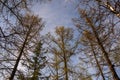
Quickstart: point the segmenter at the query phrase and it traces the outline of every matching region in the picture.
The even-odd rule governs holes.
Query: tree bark
[[[65,74],[65,80],[68,80],[68,71],[66,58],[65,56],[66,56],[64,52],[64,64],[65,68],[64,66]]]
[[[67,60],[65,48],[65,45],[63,36],[61,36],[62,40],[62,47],[63,51],[62,49],[64,56],[63,55],[64,60],[64,64],[65,76],[65,80],[68,80],[68,71]]]
[[[112,64],[112,63],[109,58],[108,54],[105,50],[105,48],[104,48],[102,43],[99,38],[95,28],[91,21],[87,16],[88,15],[85,16],[87,23],[88,21],[89,25],[91,28],[97,41],[97,43],[101,50],[103,54],[103,56],[106,61],[111,72],[113,77],[113,80],[120,80],[120,79],[117,74]]]
[[[9,79],[9,80],[13,80],[18,66],[20,59],[24,50],[25,45],[26,41],[25,39],[25,41],[22,48],[20,53],[16,61],[16,63],[14,67],[10,78]]]
[[[91,46],[93,54],[94,57],[99,70],[102,77],[102,80],[105,80],[105,78],[101,67],[96,56],[96,54],[92,45]]]
[[[9,80],[13,80],[16,72],[17,70],[18,64],[19,66],[20,59],[24,50],[26,44],[28,39],[28,37],[30,33],[31,27],[33,26],[30,26],[28,33],[27,32],[26,37],[21,49],[18,57],[14,66],[13,70],[9,79]]]

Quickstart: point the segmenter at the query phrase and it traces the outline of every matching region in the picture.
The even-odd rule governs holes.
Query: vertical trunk
[[[39,71],[37,69],[37,59],[36,58],[34,65],[35,63],[34,67],[34,70],[32,78],[32,80],[37,80],[38,78],[38,73]]]
[[[99,45],[103,53],[105,59],[112,74],[114,80],[120,80],[114,68],[112,63],[109,58],[108,53],[107,53],[102,45],[102,44],[99,43]]]
[[[62,47],[63,51],[62,49],[63,53],[64,64],[65,76],[65,80],[68,80],[68,71],[67,60],[65,48],[65,45],[63,36],[61,37],[62,39]]]
[[[20,59],[24,50],[25,46],[27,42],[28,37],[30,33],[31,28],[32,26],[29,28],[29,30],[26,35],[26,37],[21,49],[18,57],[14,66],[13,70],[9,79],[9,80],[13,80],[16,72],[17,70],[18,65],[20,61]]]
[[[18,65],[21,57],[24,50],[25,45],[27,40],[24,41],[26,42],[24,42],[21,50],[19,55],[17,59],[14,67],[11,75],[9,79],[9,80],[13,80],[16,72],[17,70]]]
[[[98,45],[103,53],[103,56],[106,61],[111,72],[113,77],[113,80],[120,80],[120,79],[117,74],[112,64],[112,63],[109,58],[108,54],[105,50],[99,38],[95,28],[94,26],[88,17],[86,15],[86,20],[89,24],[89,25],[91,28],[97,41]]]
[[[58,73],[58,67],[56,68],[57,70],[56,80],[59,80]]]
[[[67,62],[65,52],[64,54],[64,64],[65,76],[65,80],[68,80],[68,73]]]
[[[89,41],[91,49],[92,52],[97,66],[100,73],[102,77],[102,80],[106,80],[105,79],[102,69],[96,56],[96,54],[94,50],[94,47],[92,43],[90,38],[89,37],[91,36],[86,35],[88,36],[86,36]]]
[[[99,70],[102,77],[102,80],[105,80],[105,78],[101,67],[96,56],[93,46],[91,45],[92,50],[93,54],[94,57]]]
[[[58,74],[58,59],[57,55],[55,55],[56,63],[55,68],[56,66],[56,74],[57,72],[56,79],[54,80],[58,80],[59,79]]]

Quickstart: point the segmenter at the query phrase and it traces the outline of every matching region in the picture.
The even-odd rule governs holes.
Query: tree
[[[32,16],[30,15],[25,15],[27,16],[23,17],[23,22],[22,26],[20,22],[19,27],[16,27],[12,28],[12,32],[16,32],[18,34],[14,36],[16,37],[14,38],[18,38],[14,40],[16,41],[14,41],[16,46],[19,48],[17,52],[19,55],[18,56],[12,72],[10,78],[10,80],[13,80],[14,77],[19,63],[22,56],[25,50],[26,47],[27,50],[25,51],[28,51],[28,49],[30,46],[28,45],[32,44],[31,41],[35,39],[34,38],[38,36],[40,31],[41,31],[41,30],[43,26],[42,20],[37,17],[33,15]]]
[[[31,79],[34,80],[38,80],[39,79],[39,75],[42,73],[40,73],[40,69],[44,68],[46,63],[46,57],[44,56],[43,55],[41,48],[42,50],[42,43],[40,41],[36,47],[35,52],[34,50],[35,55],[33,56],[33,60],[31,66],[34,67],[33,75]]]
[[[40,1],[36,0],[10,0],[12,1],[6,0],[0,0],[0,14],[1,12],[0,16],[1,20],[0,27],[0,50],[2,55],[0,55],[0,59],[1,57],[0,62],[1,60],[0,65],[1,65],[0,70],[0,75],[2,75],[1,79],[2,78],[4,77],[5,78],[9,76],[8,74],[10,74],[12,69],[13,69],[14,62],[16,61],[16,57],[19,55],[16,54],[17,50],[20,46],[21,45],[15,45],[18,43],[13,41],[15,41],[15,37],[17,42],[16,34],[17,36],[18,34],[18,33],[21,34],[19,32],[17,33],[17,31],[12,31],[10,30],[14,28],[13,27],[16,28],[16,30],[18,28],[18,32],[19,31],[20,27],[17,27],[17,28],[15,27],[17,26],[25,24],[23,22],[23,17],[27,15],[26,14],[31,12],[30,8],[31,4],[31,2],[35,1],[40,2],[46,2],[51,0],[38,0]],[[22,42],[21,40],[20,42]],[[19,22],[19,25],[18,24]],[[23,36],[23,33],[22,34]]]
[[[81,9],[83,10],[79,9],[80,15],[82,20],[78,19],[74,22],[78,23],[76,25],[80,30],[78,31],[82,31],[82,33],[85,31],[87,31],[88,34],[87,35],[92,42],[92,44],[93,44],[99,48],[100,48],[101,54],[104,59],[105,60],[112,75],[114,80],[119,80],[119,78],[112,63],[112,62],[109,57],[110,53],[111,52],[105,51],[112,48],[109,48],[113,45],[109,45],[108,47],[108,44],[113,44],[111,39],[112,32],[112,28],[115,26],[110,25],[106,26],[107,23],[105,22],[103,22],[107,19],[111,20],[110,19],[106,13],[105,15],[103,11],[105,10],[99,10],[99,8],[95,4],[96,8],[91,7],[87,8],[87,10]],[[114,22],[110,22],[112,23],[108,23],[110,24],[114,24]],[[91,42],[87,42],[90,43],[87,45],[90,45]],[[88,12],[90,12],[89,10],[91,10],[91,13]]]
[[[97,55],[95,50],[96,46],[95,47],[95,42],[93,42],[94,38],[94,36],[88,31],[84,31],[83,35],[82,36],[81,40],[85,45],[86,43],[89,44],[90,48],[89,46],[90,50],[90,51],[94,57],[96,64],[100,73],[102,77],[102,80],[105,80],[104,74],[102,70],[101,66],[98,60]]]
[[[61,76],[61,78],[65,78],[63,79],[68,80],[69,78],[69,70],[70,64],[69,64],[71,56],[75,54],[76,52],[77,54],[77,48],[78,50],[79,43],[78,41],[73,38],[75,38],[73,32],[74,31],[70,28],[66,28],[62,26],[61,27],[57,27],[55,33],[56,37],[52,36],[53,35],[48,35],[48,37],[47,41],[50,40],[50,44],[48,41],[49,44],[47,45],[49,45],[48,50],[52,53],[54,57],[53,57],[55,61],[55,65],[54,66],[56,71],[57,77],[56,75],[57,79],[59,79],[58,76],[60,75],[58,75],[63,69],[64,74],[60,74],[63,75],[65,75],[65,77]],[[62,70],[60,69],[61,67],[62,69]],[[64,67],[63,65],[64,63]]]
[[[97,34],[96,30],[89,17],[88,18],[85,12],[86,23],[87,22],[88,23],[92,30],[97,41],[97,43],[103,53],[103,56],[105,59],[112,74],[114,80],[120,80],[114,68],[112,63],[109,58],[108,53],[105,49],[99,37],[98,36],[98,32]]]
[[[21,79],[23,78],[27,80],[38,80],[42,78],[40,77],[43,77],[41,70],[45,68],[43,67],[45,67],[47,62],[46,57],[44,54],[43,47],[42,48],[43,43],[42,45],[41,41],[38,41],[36,44],[35,49],[32,54],[27,54],[27,60],[23,62],[21,62],[22,64],[26,69],[27,71],[28,69],[28,73],[23,74],[25,73],[23,73],[21,77],[21,73],[18,78]]]

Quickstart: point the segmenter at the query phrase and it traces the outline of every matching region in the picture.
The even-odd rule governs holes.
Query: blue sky
[[[55,27],[58,26],[62,26],[75,28],[74,24],[73,26],[72,18],[76,18],[75,17],[77,18],[79,16],[77,11],[77,7],[76,7],[78,3],[77,4],[77,0],[51,0],[53,1],[44,4],[40,4],[40,3],[34,5],[32,9],[34,13],[35,15],[36,13],[39,17],[43,18],[43,19],[45,22],[45,27],[42,32],[42,34],[47,34],[45,33],[51,32],[51,34],[54,34]],[[73,60],[79,59],[75,57],[77,56],[75,56],[71,59],[75,62],[73,63],[78,63]],[[75,32],[76,34],[78,33],[76,32]]]
[[[37,3],[36,2],[32,8],[32,10],[34,13],[35,14],[42,18],[43,18],[43,19],[45,22],[45,27],[42,33],[45,34],[48,32],[49,32],[53,33],[55,29],[56,26],[60,26],[71,27],[75,28],[74,27],[73,23],[71,19],[74,18],[78,17],[76,18],[78,18],[79,14],[78,16],[77,7],[76,9],[78,2],[78,0],[68,0],[70,1],[66,0],[51,0],[53,1],[43,4]],[[94,69],[89,69],[89,72],[93,72]],[[76,59],[76,56],[74,56],[73,59]]]
[[[71,19],[77,17],[78,15],[77,8],[76,10],[77,0],[72,1],[72,0],[71,1],[65,0],[51,0],[53,1],[44,4],[36,3],[34,5],[32,9],[34,13],[35,15],[36,13],[39,17],[43,18],[43,19],[45,22],[45,27],[43,31],[44,34],[48,32],[54,32],[55,27],[58,26],[73,27],[73,23]]]
[[[41,4],[39,3],[35,3],[33,7],[32,6],[32,11],[41,18],[43,18],[43,19],[45,22],[45,28],[43,30],[42,34],[45,34],[49,32],[54,33],[55,27],[58,26],[72,27],[75,28],[71,19],[74,18],[78,18],[79,14],[78,16],[77,7],[76,9],[78,2],[78,0],[70,0],[70,2],[66,0],[53,0],[50,2]],[[71,64],[77,64],[79,61],[79,56],[76,56],[76,55],[71,58],[71,59],[73,63]],[[95,70],[94,68],[90,68],[89,67],[88,72],[92,73],[96,73],[94,72]],[[93,80],[96,80],[94,76]]]
[[[32,9],[34,13],[35,14],[42,18],[43,18],[43,19],[45,22],[45,27],[42,32],[42,34],[47,34],[45,33],[51,32],[51,34],[54,34],[55,27],[58,26],[62,26],[75,28],[74,24],[73,26],[72,18],[77,18],[79,16],[77,10],[77,6],[76,8],[77,4],[77,0],[68,0],[70,1],[66,0],[51,0],[53,1],[44,4],[43,2],[43,4],[37,3],[37,4],[35,3]],[[71,59],[75,62],[73,63],[78,63],[73,60],[75,59],[79,59],[75,57],[77,56],[75,56]]]

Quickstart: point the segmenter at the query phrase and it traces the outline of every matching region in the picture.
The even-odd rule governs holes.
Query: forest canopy
[[[120,80],[120,0],[0,0],[0,80]]]

